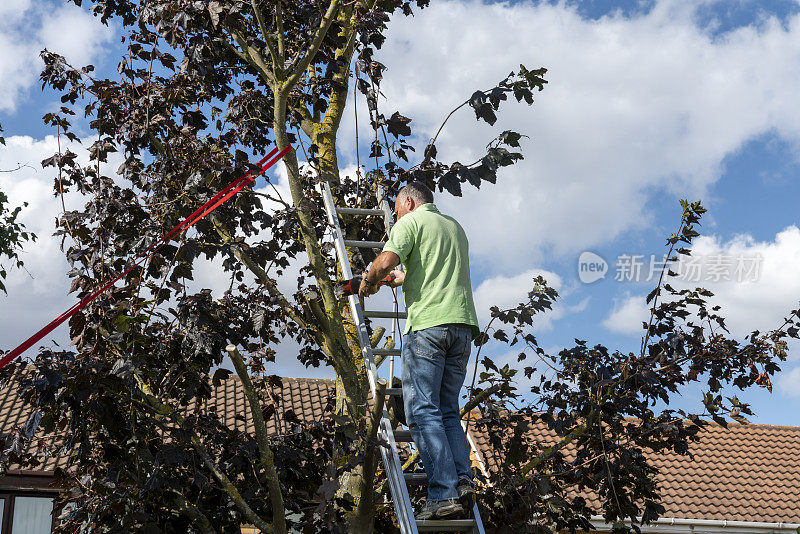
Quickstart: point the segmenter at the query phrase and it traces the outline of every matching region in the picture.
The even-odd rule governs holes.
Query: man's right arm
[[[393,269],[401,263],[406,261],[414,243],[415,237],[415,226],[410,218],[404,217],[393,226],[390,232],[389,238],[385,244],[383,250],[373,262],[369,270],[364,277],[365,283],[363,293],[359,291],[360,296],[364,297],[374,294],[377,290],[376,283],[392,271],[393,277],[389,285],[396,288],[403,283],[406,274]]]
[[[416,224],[408,215],[398,221],[392,228],[388,239],[383,248],[382,254],[389,252],[394,253],[398,258],[400,263],[405,264],[411,251],[413,248],[416,236]]]

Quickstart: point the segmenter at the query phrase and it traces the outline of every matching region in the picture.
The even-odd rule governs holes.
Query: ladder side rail
[[[357,295],[350,295],[348,299],[367,370],[367,375],[372,395],[377,396],[377,369],[375,365],[368,334],[362,310]],[[322,181],[322,194],[328,217],[328,221],[333,230],[334,238],[334,246],[344,278],[350,280],[353,276],[346,247],[340,226],[330,186],[327,181]]]
[[[388,411],[384,408],[383,416],[380,423],[380,434],[389,444],[390,450],[385,447],[380,447],[387,478],[389,483],[399,526],[404,534],[419,534],[404,477],[396,443],[390,421]]]
[[[471,449],[475,455],[478,465],[484,477],[488,480],[489,474],[481,454],[477,447],[477,445],[472,434],[468,430],[466,425],[466,421],[462,419],[461,421],[461,425]]]
[[[394,223],[393,210],[386,196],[388,191],[378,182],[376,185],[376,195],[379,201],[379,207],[384,211],[384,225],[386,230],[387,240]],[[392,387],[395,374],[395,355],[389,356],[389,386]],[[392,320],[392,338],[396,344],[398,337],[397,327],[398,320]],[[399,310],[397,300],[394,298],[393,307],[393,311],[396,316]],[[402,264],[397,267],[402,270]]]
[[[477,501],[473,506],[473,513],[474,525],[472,529],[472,534],[485,534],[484,526],[483,525],[481,516],[478,508]]]
[[[380,183],[376,183],[376,194],[380,201],[379,205],[384,213],[384,225],[388,236],[394,223],[393,216],[393,210],[386,197],[386,190]]]
[[[460,421],[469,445],[475,455],[479,467],[483,475],[488,479],[489,475],[482,457],[473,436],[468,430],[466,423],[463,419]],[[485,534],[483,525],[476,501],[473,507],[473,516],[475,520],[475,525],[472,530],[472,534]]]

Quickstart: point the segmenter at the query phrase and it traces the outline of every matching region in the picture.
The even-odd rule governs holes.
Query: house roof
[[[658,479],[666,512],[663,517],[737,521],[800,523],[800,427],[732,424],[726,429],[717,425],[707,425],[701,432],[699,442],[689,445],[694,458],[669,452],[652,456],[651,461],[660,472]],[[291,409],[302,422],[320,420],[333,403],[336,382],[324,379],[282,378],[282,410]],[[225,424],[243,430],[252,424],[243,389],[237,377],[231,377],[214,390],[210,406],[215,408]],[[13,383],[0,390],[0,428],[5,433],[15,427],[24,427],[31,410],[20,402],[18,396],[19,386]],[[488,468],[492,469],[498,460],[490,452],[486,435],[472,430],[475,442]],[[533,429],[535,438],[543,442],[555,439],[555,435],[542,425]],[[49,459],[43,469],[54,469],[57,459]],[[273,418],[268,423],[269,432],[278,432]],[[63,458],[57,461],[63,465]]]
[[[332,411],[335,397],[335,381],[327,379],[289,378],[281,378],[282,388],[275,391],[277,398],[279,390],[281,406],[276,409],[281,413],[291,409],[302,422],[310,422],[322,419],[327,411]],[[233,375],[212,390],[212,397],[209,403],[209,409],[216,411],[224,425],[241,430],[253,431],[253,423],[244,390],[238,377]],[[283,433],[285,429],[276,427],[276,417],[271,417],[266,424],[268,433]]]
[[[21,378],[18,374],[5,384],[0,383],[0,433],[5,434],[10,433],[16,430],[23,431],[33,410],[31,406],[20,399],[22,384],[14,378]],[[66,463],[66,457],[57,457],[50,455],[46,448],[39,448],[37,444],[33,444],[27,449],[31,452],[37,452],[38,457],[44,459],[44,463],[38,468],[38,473],[51,472],[57,467],[63,467]],[[12,473],[18,470],[19,466],[11,465],[7,472]],[[28,372],[24,370],[20,372]]]
[[[291,409],[302,422],[309,422],[321,419],[327,410],[332,410],[335,392],[335,384],[334,380],[299,378],[282,378],[282,389],[280,389],[280,413]],[[212,395],[206,409],[215,411],[225,425],[238,430],[247,430],[252,432],[253,426],[252,418],[244,391],[237,376],[233,375],[216,387],[212,387]],[[17,430],[22,432],[34,408],[20,400],[19,396],[22,386],[20,381],[12,379],[6,386],[0,385],[0,433],[7,433]],[[36,451],[40,458],[45,458],[43,465],[39,468],[39,472],[52,472],[57,467],[66,468],[68,464],[68,456],[52,456],[46,447],[38,448],[37,443],[27,450],[31,452]],[[276,427],[276,417],[267,420],[267,429],[269,433],[282,433],[286,429]],[[20,470],[18,465],[10,465],[8,473],[18,473]],[[190,404],[187,408],[190,412],[194,407]]]
[[[666,512],[662,516],[673,518],[779,523],[800,523],[800,427],[793,427],[737,423],[729,425],[727,429],[717,424],[708,424],[700,432],[698,442],[688,445],[693,457],[669,451],[651,455],[648,459],[659,472],[657,478]],[[477,447],[481,450],[488,468],[493,470],[500,460],[489,447],[487,436],[480,432],[473,432]],[[532,425],[531,437],[544,444],[557,442],[558,437],[543,424]],[[571,448],[567,446],[564,451],[569,458]],[[586,495],[587,499],[597,501],[593,496]]]

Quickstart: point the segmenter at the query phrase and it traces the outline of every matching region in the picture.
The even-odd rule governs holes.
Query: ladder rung
[[[385,392],[386,395],[395,396],[401,396],[402,394],[402,388],[387,388]]]
[[[374,355],[394,356],[398,356],[402,355],[400,349],[396,349],[392,348],[394,349],[373,349],[372,351]]]
[[[407,317],[407,313],[398,311],[399,312],[389,311],[372,311],[364,310],[364,317],[369,318],[384,318],[395,319],[393,318],[406,319]]]
[[[404,473],[404,478],[407,484],[414,485],[419,485],[427,483],[427,475],[424,473]]]
[[[394,431],[395,441],[400,442],[409,442],[413,441],[410,430],[404,429],[399,429]]]
[[[349,247],[370,248],[377,248],[382,249],[385,243],[386,242],[374,241],[370,241],[348,240],[344,240],[345,245]]]
[[[443,531],[451,531],[468,530],[475,526],[475,519],[453,519],[451,520],[420,520],[416,521],[417,526],[419,531],[432,531],[436,532]]]
[[[337,213],[342,214],[356,215],[375,216],[383,216],[385,212],[381,209],[370,209],[360,208],[340,207],[336,208]]]

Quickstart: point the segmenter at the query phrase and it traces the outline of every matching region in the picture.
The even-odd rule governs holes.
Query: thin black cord
[[[399,306],[397,296],[397,289],[392,286],[392,290],[395,307],[398,309],[398,313],[395,315],[394,319],[396,327],[396,333],[397,331],[400,342],[399,348],[401,357],[402,357],[402,346],[403,340],[402,342],[403,335],[400,328],[399,317]],[[398,340],[394,340],[395,342]]]
[[[358,118],[357,103],[357,96],[359,76],[358,65],[355,61],[353,69],[354,76],[353,93],[354,114],[355,134],[355,145],[357,164],[356,175],[357,173],[356,202],[356,207],[359,207],[360,201],[361,171],[360,161],[359,144]]]

